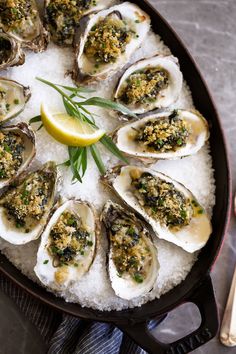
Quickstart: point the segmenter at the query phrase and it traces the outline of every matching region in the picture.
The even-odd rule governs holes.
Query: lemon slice
[[[41,107],[41,116],[42,122],[45,128],[50,135],[55,139],[61,143],[70,146],[78,146],[83,147],[91,145],[99,141],[105,133],[105,131],[101,129],[97,129],[85,122],[83,122],[71,116],[66,113],[52,113],[46,105],[42,104]]]

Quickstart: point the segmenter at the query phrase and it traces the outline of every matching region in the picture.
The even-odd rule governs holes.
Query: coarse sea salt
[[[123,300],[117,297],[111,287],[106,268],[106,260],[107,242],[105,234],[102,234],[96,257],[89,271],[83,278],[60,295],[68,302],[75,302],[88,307],[101,310],[118,310],[141,305],[153,299],[158,298],[184,280],[197,259],[197,254],[189,254],[178,247],[162,240],[155,239],[160,267],[157,283],[152,291],[141,298],[130,301]],[[25,109],[13,122],[16,123],[22,121],[28,122],[30,118],[39,114],[40,110],[40,105],[43,101],[59,112],[63,107],[60,96],[50,88],[35,79],[37,76],[56,83],[67,85],[73,85],[70,77],[65,75],[67,71],[72,69],[74,58],[73,50],[69,48],[59,48],[51,43],[44,53],[37,54],[29,52],[26,53],[26,63],[22,66],[13,68],[1,73],[1,76],[11,78],[31,88],[32,96]],[[212,165],[212,161],[208,144],[195,155],[181,160],[171,161],[162,161],[151,166],[168,175],[182,183],[191,190],[210,215],[215,202],[215,186]],[[96,207],[98,214],[107,199],[115,199],[113,195],[100,183],[98,171],[90,157],[88,169],[82,183],[71,184],[72,176],[70,170],[65,168],[60,168],[63,176],[61,195],[67,198],[74,197],[91,202]],[[3,254],[24,274],[35,282],[39,282],[33,270],[36,262],[36,257],[39,240],[34,241],[22,246],[14,246],[0,238],[0,248]],[[32,169],[47,161],[52,160],[61,163],[67,159],[67,148],[51,138],[45,130],[42,129],[36,133],[36,143],[37,155],[31,166]],[[144,43],[132,58],[131,63],[145,57],[149,57],[155,54],[170,54],[169,50],[161,40],[159,36],[150,31]],[[110,98],[121,72],[117,72],[112,78],[94,86],[96,96]],[[98,125],[110,132],[121,123],[107,111],[96,109],[96,113],[100,115],[96,119]],[[185,83],[180,98],[171,108],[182,108],[189,109],[194,107],[189,89]],[[118,161],[101,147],[104,162],[108,168],[114,166]]]

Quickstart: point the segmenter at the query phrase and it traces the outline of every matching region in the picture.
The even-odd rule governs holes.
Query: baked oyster
[[[150,233],[141,220],[132,213],[129,212],[118,204],[108,201],[105,205],[102,213],[101,218],[105,226],[107,235],[109,242],[109,258],[108,271],[112,287],[118,297],[128,300],[142,296],[151,291],[157,280],[159,265],[157,258],[157,250],[151,239]]]
[[[51,34],[51,37],[54,42],[59,45],[68,46],[72,45],[74,37],[75,31],[76,25],[77,27],[82,16],[86,15],[94,11],[99,11],[109,6],[112,2],[112,0],[49,0],[45,0],[45,20],[48,28]]]
[[[17,125],[13,126],[9,126],[0,129],[0,189],[4,187],[13,182],[16,177],[26,169],[34,157],[36,152],[35,145],[35,135],[31,128],[26,124],[22,122]]]
[[[19,114],[24,110],[25,106],[31,95],[29,88],[24,86],[19,83],[15,81],[0,77],[0,124],[12,118],[13,118]]]
[[[26,47],[36,52],[40,52],[46,49],[48,42],[48,34],[42,25],[36,3],[34,0],[2,0],[0,3],[0,28],[6,33],[7,33],[13,37],[19,42],[22,47]]]
[[[181,92],[183,81],[183,76],[179,67],[177,58],[170,56],[155,56],[150,58],[137,62],[127,69],[119,81],[114,97],[115,100],[127,106],[134,114],[142,114],[157,108],[164,108],[169,106],[177,100]]]
[[[0,31],[0,70],[4,70],[8,68],[8,67],[22,65],[25,61],[25,56],[22,50],[21,49],[20,43],[13,38],[7,34]]]
[[[203,146],[209,137],[209,130],[207,121],[202,116],[199,112],[195,111],[177,110],[158,113],[155,113],[139,120],[136,120],[121,127],[116,130],[113,135],[113,138],[120,150],[127,155],[138,159],[144,162],[151,163],[159,159],[177,159],[197,153]]]
[[[51,162],[47,162],[42,168],[24,175],[21,175],[17,181],[10,186],[8,190],[4,192],[0,199],[0,236],[7,241],[17,245],[24,244],[38,238],[41,234],[46,224],[50,212],[54,204],[57,187],[58,175],[55,163]]]
[[[81,19],[79,27],[75,39],[76,55],[74,79],[79,82],[84,81],[105,79],[121,68],[125,66],[134,52],[141,44],[145,38],[150,28],[150,17],[136,5],[127,1],[121,4],[88,16]]]
[[[62,290],[74,283],[78,282],[81,278],[89,269],[94,259],[96,251],[97,238],[99,231],[99,227],[97,223],[97,218],[93,209],[88,203],[77,200],[67,200],[62,205],[57,208],[51,217],[42,235],[40,244],[37,255],[37,263],[34,269],[37,276],[44,285],[56,290]]]
[[[202,248],[208,240],[212,231],[211,223],[204,209],[190,191],[180,183],[161,173],[150,169],[136,166],[118,166],[111,170],[103,177],[103,181],[111,187],[130,207],[141,215],[151,226],[157,237],[173,243],[182,248],[187,252],[192,253]]]

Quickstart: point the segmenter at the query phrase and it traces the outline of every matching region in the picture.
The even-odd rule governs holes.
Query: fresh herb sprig
[[[99,129],[95,121],[95,114],[90,112],[87,107],[92,106],[100,107],[105,109],[114,110],[132,117],[137,118],[131,111],[121,104],[99,97],[93,97],[87,98],[84,95],[95,91],[88,88],[79,86],[80,87],[73,87],[56,84],[38,77],[36,79],[56,90],[61,95],[65,109],[68,115],[88,124],[94,129]],[[79,181],[81,183],[87,169],[88,163],[88,154],[90,153],[96,164],[101,174],[105,174],[106,168],[103,162],[97,143],[86,147],[78,147],[68,146],[68,160],[61,164],[65,166],[70,167],[73,175],[73,182]],[[128,163],[128,161],[110,137],[105,134],[99,141],[108,151],[123,162]],[[42,122],[41,116],[37,116],[30,119],[29,124]],[[42,123],[38,130],[43,126]]]

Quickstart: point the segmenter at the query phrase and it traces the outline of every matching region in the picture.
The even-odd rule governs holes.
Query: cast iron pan
[[[103,312],[81,307],[77,304],[67,303],[62,299],[56,297],[37,285],[21,274],[4,256],[0,254],[0,267],[3,273],[24,289],[37,298],[50,305],[56,309],[81,318],[101,321],[112,322],[129,335],[133,340],[150,353],[188,353],[210,340],[216,335],[218,328],[218,320],[217,309],[211,279],[209,273],[219,253],[222,244],[227,222],[229,216],[231,191],[230,174],[225,142],[218,115],[212,99],[204,81],[193,59],[177,35],[161,15],[145,0],[135,0],[137,4],[151,16],[153,30],[159,34],[175,56],[179,58],[181,69],[191,89],[196,107],[208,119],[211,129],[210,143],[216,182],[216,203],[213,213],[213,232],[208,243],[201,252],[198,260],[191,271],[183,282],[165,295],[140,307],[132,309],[120,311]],[[161,319],[167,313],[184,302],[191,302],[196,304],[200,311],[202,319],[200,327],[192,333],[177,341],[169,344],[160,343],[153,337],[147,326],[150,319],[156,318]]]

